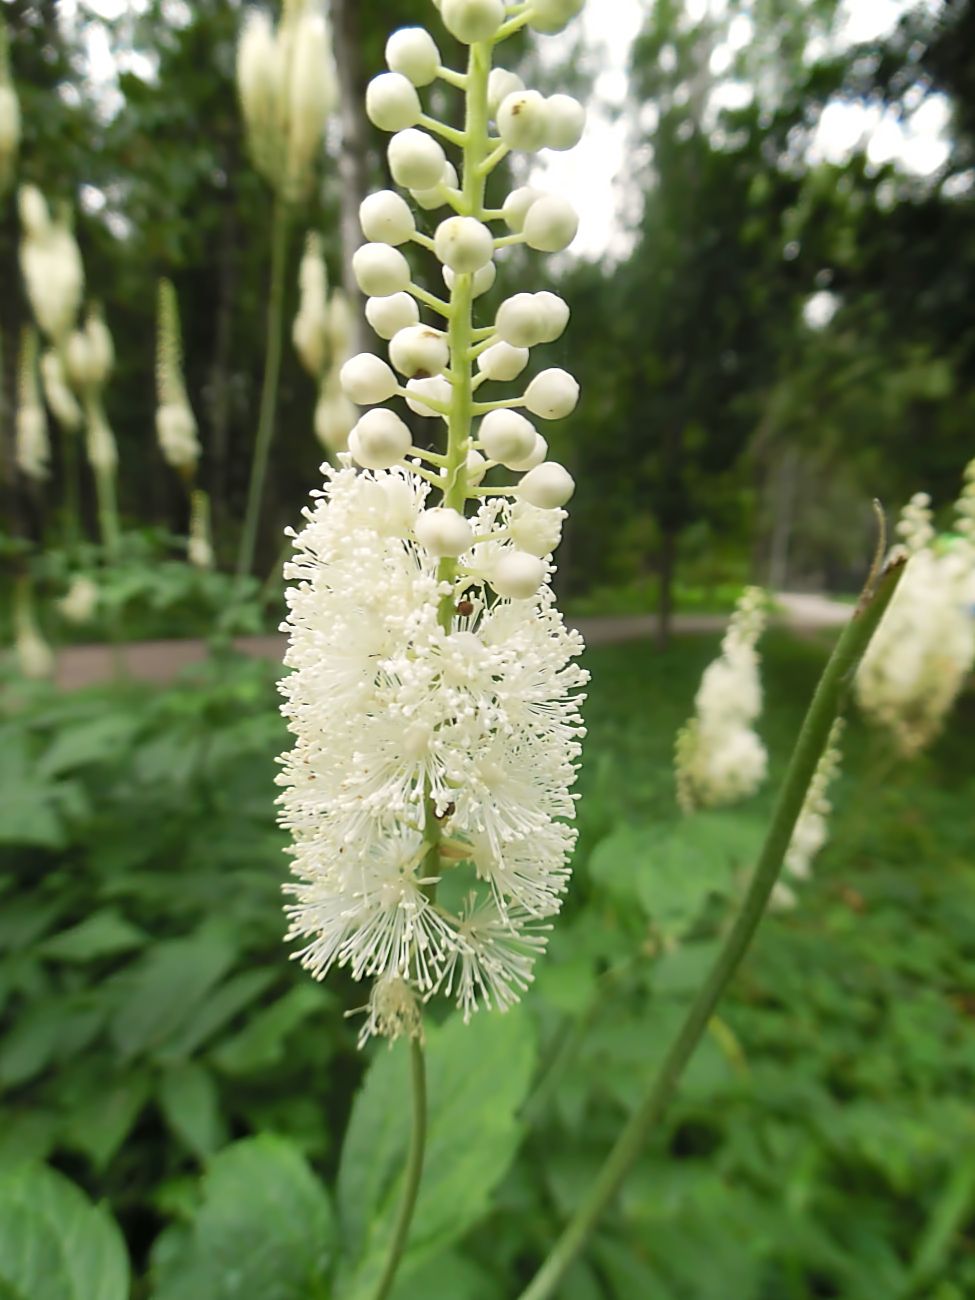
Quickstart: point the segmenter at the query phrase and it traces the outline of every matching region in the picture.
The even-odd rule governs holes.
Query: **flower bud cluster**
[[[12,182],[21,135],[21,116],[19,100],[11,78],[7,38],[2,18],[0,18],[0,197],[7,190]]]
[[[210,569],[215,564],[211,540],[210,519],[210,502],[208,494],[201,489],[194,489],[191,495],[190,510],[190,526],[188,544],[188,558],[191,565],[201,569]]]
[[[81,396],[86,428],[86,450],[89,463],[97,475],[113,475],[117,468],[118,459],[117,444],[104,409],[102,394],[114,366],[114,344],[99,308],[93,304],[89,309],[83,326],[73,331],[67,339],[64,350],[66,371],[73,387]]]
[[[753,725],[761,713],[763,703],[757,644],[765,628],[767,596],[761,588],[746,588],[737,605],[717,659],[705,671],[695,701],[695,715],[681,731],[676,744],[676,778],[678,802],[684,812],[729,805],[754,795],[767,774],[767,752]]]
[[[833,808],[828,796],[830,788],[839,773],[842,762],[841,742],[845,726],[844,719],[838,718],[834,723],[826,748],[821,757],[809,787],[784,860],[784,873],[794,881],[803,881],[810,877],[812,864],[827,843],[829,832],[829,821]],[[793,908],[797,902],[795,891],[787,881],[781,880],[776,884],[772,899],[773,906],[782,909]]]
[[[183,373],[183,355],[178,301],[174,287],[170,281],[162,279],[158,288],[156,380],[157,399],[156,430],[160,448],[167,463],[181,473],[188,482],[194,478],[201,452],[197,423],[188,398]]]
[[[856,678],[856,697],[861,708],[872,721],[885,728],[904,758],[919,753],[936,739],[975,661],[975,488],[975,461],[966,470],[966,485],[957,506],[957,539],[945,542],[936,537],[929,497],[918,493],[904,509],[898,529],[910,558],[904,577],[864,657]]]
[[[281,20],[276,28],[265,11],[249,8],[239,40],[237,54],[237,83],[249,149],[255,165],[279,196],[290,203],[303,200],[313,183],[316,157],[321,148],[327,119],[336,104],[336,87],[328,26],[317,0],[286,0]]]
[[[355,408],[343,392],[340,380],[341,368],[348,356],[353,325],[350,306],[346,295],[339,289],[329,294],[327,272],[320,237],[313,233],[308,236],[299,272],[299,309],[294,322],[292,334],[294,346],[305,369],[318,385],[318,396],[314,419],[315,434],[329,454],[346,451],[349,434],[357,418]]]
[[[16,585],[14,603],[14,618],[15,632],[14,649],[17,662],[21,672],[26,677],[39,680],[52,677],[56,666],[55,655],[37,623],[34,613],[31,588],[28,579],[23,579]]]
[[[15,424],[15,461],[20,472],[34,481],[43,481],[49,475],[50,450],[47,417],[41,398],[37,375],[38,357],[38,340],[36,330],[26,327],[22,333],[18,367],[18,400]]]
[[[84,283],[84,273],[80,253],[66,215],[62,214],[56,219],[51,216],[43,196],[35,186],[21,186],[18,197],[22,234],[20,249],[20,264],[31,307],[40,329],[52,343],[60,346],[73,327],[80,307]]]
[[[90,622],[96,613],[100,600],[100,593],[97,584],[87,575],[77,574],[73,579],[67,592],[58,602],[58,608],[61,615],[65,620],[73,625],[82,625]]]
[[[534,422],[564,419],[579,402],[579,385],[563,368],[541,369],[518,396],[485,399],[484,384],[515,382],[529,366],[531,350],[558,340],[569,322],[569,306],[555,294],[521,292],[482,314],[479,301],[494,286],[497,254],[512,244],[558,253],[572,243],[579,221],[565,199],[522,189],[498,209],[486,205],[488,177],[511,149],[571,148],[581,136],[585,113],[575,100],[528,91],[514,73],[490,68],[494,45],[525,26],[557,31],[579,10],[581,0],[508,5],[501,0],[442,0],[438,7],[448,32],[472,48],[466,73],[446,68],[436,38],[419,26],[396,31],[386,46],[387,69],[370,82],[365,106],[372,123],[390,134],[388,165],[396,187],[370,195],[359,209],[363,237],[352,266],[382,352],[345,358],[338,375],[345,399],[363,410],[349,433],[348,451],[309,511],[287,568],[291,675],[282,686],[295,748],[283,759],[281,821],[295,837],[292,934],[308,940],[301,959],[319,977],[336,964],[374,983],[365,1034],[419,1033],[418,1005],[438,991],[454,997],[467,1016],[480,1006],[508,1007],[524,991],[567,883],[575,768],[582,733],[577,692],[586,675],[571,662],[582,648],[554,608],[551,561],[575,484]],[[439,79],[463,90],[467,102],[463,130],[429,117],[421,93]],[[429,250],[441,265],[446,298],[415,284],[410,248]],[[442,452],[415,447],[408,412],[442,421],[448,435]]]

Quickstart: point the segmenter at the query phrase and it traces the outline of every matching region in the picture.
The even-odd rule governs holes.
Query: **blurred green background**
[[[430,1031],[435,1125],[418,1233],[396,1300],[507,1300],[527,1281],[594,1172],[715,949],[759,843],[771,793],[740,810],[678,821],[671,768],[672,745],[718,637],[667,637],[671,612],[726,612],[746,581],[848,596],[869,566],[875,496],[892,514],[917,489],[948,507],[975,448],[975,6],[832,0],[591,0],[583,27],[514,49],[527,84],[571,90],[592,103],[591,144],[530,178],[569,193],[584,211],[578,251],[549,263],[513,248],[487,307],[516,289],[554,287],[573,305],[573,325],[544,359],[578,374],[584,400],[551,441],[579,484],[558,565],[561,600],[572,615],[657,614],[657,640],[594,647],[575,884],[526,1008]],[[345,1011],[363,998],[340,974],[319,987],[286,959],[280,891],[287,864],[273,814],[275,757],[286,745],[272,665],[233,654],[230,632],[272,632],[281,617],[280,539],[319,479],[313,387],[288,346],[257,570],[241,601],[228,576],[239,539],[263,360],[270,195],[246,159],[233,79],[237,0],[1,0],[25,123],[19,178],[74,203],[90,293],[101,300],[120,355],[106,401],[119,444],[124,551],[111,572],[93,541],[81,558],[103,587],[100,618],[79,631],[56,615],[72,566],[60,543],[60,472],[39,492],[12,473],[14,376],[8,364],[0,399],[3,476],[3,633],[10,640],[12,584],[30,571],[39,622],[51,641],[209,637],[210,659],[171,685],[116,681],[71,693],[2,668],[0,706],[0,1296],[12,1241],[46,1241],[30,1300],[89,1299],[71,1280],[87,1267],[56,1227],[83,1209],[22,1164],[45,1160],[117,1219],[133,1271],[132,1300],[305,1300],[364,1296],[391,1215],[407,1110],[401,1050],[359,1053]],[[794,912],[773,914],[633,1180],[560,1294],[568,1300],[960,1300],[975,1295],[974,698],[969,690],[939,744],[911,764],[894,763],[882,738],[853,721],[830,841]],[[345,96],[303,224],[323,234],[333,283],[344,280],[340,214],[362,188],[387,184],[383,145],[358,106],[392,27],[436,19],[427,0],[332,0],[334,37]],[[153,433],[155,284],[165,274],[180,294],[190,398],[200,421],[219,570],[201,573],[185,564],[186,494],[161,459]],[[831,638],[777,632],[763,646],[774,789]],[[27,313],[17,265],[17,214],[0,208],[0,338],[9,360]],[[289,277],[289,318],[297,303],[297,237]]]

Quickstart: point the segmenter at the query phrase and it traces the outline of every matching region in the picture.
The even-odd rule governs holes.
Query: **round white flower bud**
[[[447,160],[440,182],[432,188],[421,190],[410,190],[411,196],[418,205],[425,210],[431,211],[444,206],[447,201],[445,192],[447,188],[458,189],[459,185],[459,179],[456,168]]]
[[[486,225],[471,217],[453,216],[442,222],[435,231],[435,252],[440,261],[458,274],[473,274],[490,262],[494,253],[494,242],[491,232]]]
[[[511,549],[505,552],[493,567],[490,578],[490,584],[499,596],[519,600],[532,598],[543,584],[545,577],[545,567],[542,560],[527,553]]]
[[[543,304],[538,303],[534,294],[524,292],[515,295],[503,302],[498,310],[495,323],[495,329],[501,339],[515,348],[529,348],[536,345],[541,339],[546,327],[547,315]]]
[[[416,231],[415,219],[406,201],[398,194],[391,190],[384,190],[369,195],[360,206],[360,224],[367,240],[377,243],[396,246],[408,241]]]
[[[477,486],[482,482],[487,470],[487,461],[478,451],[471,449],[468,453],[466,462],[467,478],[469,486]]]
[[[535,447],[537,433],[530,421],[516,411],[509,409],[499,409],[489,413],[483,418],[477,435],[480,444],[489,459],[513,468],[515,463],[523,461],[530,457]]]
[[[429,190],[441,182],[447,160],[442,148],[431,136],[414,128],[397,132],[388,145],[388,160],[393,177],[398,185],[411,190]]]
[[[449,381],[439,376],[411,379],[406,386],[407,392],[411,395],[406,398],[407,405],[414,413],[428,418],[435,416],[445,419],[449,417],[430,405],[426,399],[436,402],[441,406],[449,408],[452,396],[452,388]]]
[[[386,297],[404,291],[412,281],[409,264],[401,252],[383,243],[372,242],[361,246],[353,256],[353,269],[358,285],[365,295],[375,297]]]
[[[470,522],[456,510],[444,507],[437,507],[420,512],[414,530],[417,541],[434,557],[457,557],[469,549],[473,539],[473,532]]]
[[[548,443],[542,435],[536,433],[534,447],[526,458],[507,462],[507,468],[517,472],[528,472],[544,462],[548,454]]]
[[[370,353],[362,353],[348,360],[341,368],[340,380],[343,391],[349,399],[359,405],[373,405],[387,400],[397,392],[398,382],[391,368],[380,358]]]
[[[381,130],[395,132],[415,126],[422,114],[422,107],[416,89],[410,80],[398,72],[381,73],[369,82],[366,92],[366,112],[371,122]]]
[[[89,337],[84,330],[79,329],[72,332],[67,341],[65,349],[65,362],[71,382],[75,389],[83,389],[97,383],[97,364]]]
[[[529,471],[521,481],[518,490],[521,499],[541,509],[557,509],[565,506],[575,491],[575,482],[565,468],[556,462],[544,462]]]
[[[386,408],[379,408],[368,412],[356,423],[349,436],[349,449],[355,460],[363,467],[369,469],[388,469],[402,461],[410,449],[412,442],[410,430],[400,417]]]
[[[386,340],[391,340],[395,334],[419,322],[419,309],[417,303],[408,293],[400,292],[389,296],[368,298],[365,307],[366,319],[378,336]]]
[[[492,39],[505,19],[504,0],[441,0],[440,8],[445,26],[459,40],[466,44],[471,44]]]
[[[547,420],[557,420],[565,418],[574,411],[578,403],[580,392],[579,384],[573,376],[563,369],[553,368],[541,372],[531,381],[525,394],[525,405],[534,414]]]
[[[475,273],[473,279],[473,297],[478,297],[489,291],[495,283],[497,272],[496,264],[492,260]],[[445,266],[443,270],[443,277],[448,289],[453,290],[456,283],[456,273],[450,268]]]
[[[478,370],[489,380],[506,382],[517,378],[527,366],[530,355],[527,348],[515,347],[504,341],[500,341],[484,351],[477,360]]]
[[[408,27],[394,32],[388,40],[385,51],[386,63],[392,71],[402,74],[416,87],[424,87],[435,80],[442,61],[439,49],[430,33],[421,27]]]
[[[390,358],[395,368],[408,378],[416,376],[430,377],[442,374],[449,362],[449,348],[443,333],[428,325],[418,324],[399,331],[390,342]]]
[[[546,99],[547,125],[545,141],[546,147],[558,151],[566,151],[575,148],[581,140],[586,125],[586,111],[582,104],[570,95],[556,94]]]
[[[544,333],[540,334],[539,342],[548,343],[555,341],[564,333],[570,318],[570,309],[567,303],[559,296],[548,291],[541,291],[534,295],[536,303],[542,310]]]
[[[546,195],[531,206],[525,218],[523,230],[528,245],[538,251],[553,253],[563,251],[573,242],[578,231],[579,221],[578,215],[570,203],[560,196]]]
[[[488,91],[488,107],[489,115],[494,118],[502,101],[509,95],[525,89],[522,79],[515,73],[503,68],[497,67],[492,70],[489,76]]]
[[[530,208],[540,199],[544,196],[542,192],[530,186],[522,186],[512,191],[508,196],[502,208],[503,218],[510,229],[515,233],[519,233],[523,230],[525,219]]]
[[[548,123],[546,100],[538,91],[524,90],[507,95],[498,108],[497,125],[500,138],[511,148],[535,153],[545,146]]]
[[[560,33],[580,12],[586,0],[532,0],[529,24],[535,31],[546,34]]]

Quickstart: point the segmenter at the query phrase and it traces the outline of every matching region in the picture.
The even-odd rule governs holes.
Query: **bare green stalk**
[[[383,1272],[374,1295],[374,1300],[386,1300],[393,1286],[407,1243],[418,1196],[424,1163],[427,1123],[426,1074],[422,1042],[417,1038],[411,1038],[412,1125],[410,1145],[405,1174],[403,1194],[392,1239]]]
[[[247,503],[238,556],[237,573],[240,579],[252,572],[269,458],[274,433],[283,344],[285,278],[290,224],[290,211],[286,200],[278,195],[275,201],[271,235],[271,271],[268,306],[265,363],[258,427],[253,454]]]
[[[554,1294],[637,1161],[648,1136],[664,1114],[720,1000],[750,946],[769,901],[813,777],[835,721],[844,704],[860,662],[903,574],[904,560],[891,563],[865,591],[820,680],[805,719],[782,784],[762,852],[740,912],[718,956],[637,1110],[627,1123],[587,1195],[520,1300],[544,1300]]]

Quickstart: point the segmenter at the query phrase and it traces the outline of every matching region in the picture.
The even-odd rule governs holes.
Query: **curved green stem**
[[[724,992],[750,946],[776,883],[811,781],[863,655],[904,571],[902,560],[885,569],[872,590],[866,590],[852,619],[841,637],[817,687],[782,784],[762,852],[740,912],[718,956],[637,1110],[627,1123],[587,1195],[520,1300],[544,1300],[553,1295],[636,1162],[649,1134],[666,1110]]]
[[[279,196],[275,202],[271,236],[271,272],[267,316],[267,332],[265,364],[258,428],[252,462],[247,503],[238,556],[237,575],[241,579],[252,571],[269,457],[274,431],[283,344],[283,323],[284,295],[290,213],[287,202]]]
[[[374,1295],[374,1300],[386,1300],[395,1280],[407,1243],[420,1186],[426,1141],[427,1111],[425,1063],[422,1045],[419,1039],[411,1039],[412,1126],[410,1146],[405,1175],[403,1195],[389,1251],[383,1272]]]

